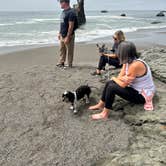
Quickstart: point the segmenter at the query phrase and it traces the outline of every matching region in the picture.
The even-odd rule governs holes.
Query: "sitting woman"
[[[117,50],[120,43],[125,40],[125,37],[123,32],[121,31],[116,31],[114,35],[113,34],[114,43],[111,51],[113,52],[108,54],[104,53],[99,54],[101,55],[100,58],[99,62],[98,67],[95,72],[92,73],[92,75],[99,75],[101,74],[101,70],[104,70],[107,63],[110,65],[114,66],[116,68],[120,68],[122,65],[121,66],[118,58],[117,55]]]
[[[118,52],[118,56],[120,60],[120,64],[123,64],[121,71],[118,76],[119,77],[112,77],[112,79],[106,83],[101,99],[98,104],[93,106],[89,107],[90,110],[95,110],[102,109],[102,113],[92,115],[93,120],[94,119],[98,119],[107,118],[109,112],[112,108],[113,103],[114,101],[115,95],[117,95],[126,100],[132,102],[136,104],[144,104],[144,109],[147,110],[153,110],[153,105],[152,100],[155,92],[155,88],[152,77],[150,68],[149,67],[143,60],[137,58],[137,54],[135,45],[131,42],[124,41],[119,45]]]

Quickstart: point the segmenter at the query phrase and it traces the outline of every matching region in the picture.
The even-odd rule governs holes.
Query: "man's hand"
[[[68,44],[70,41],[70,37],[66,36],[68,37],[65,37],[64,42],[66,44]]]
[[[58,40],[60,40],[61,36],[62,35],[58,34]]]

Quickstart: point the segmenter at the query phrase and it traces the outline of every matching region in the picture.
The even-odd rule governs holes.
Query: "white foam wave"
[[[96,39],[105,38],[112,36],[117,30],[120,30],[118,29],[109,29],[111,30],[105,29],[106,30],[102,29],[94,29],[94,30],[83,32],[82,33],[79,29],[78,33],[77,31],[78,35],[76,39],[76,42],[90,42],[94,41],[94,43]],[[139,27],[124,28],[120,29],[125,33],[130,32],[134,32],[138,30],[149,29],[155,29],[166,28],[166,25],[162,25],[164,26],[155,26]]]
[[[30,20],[22,21],[18,21],[14,23],[8,23],[0,24],[0,26],[8,26],[21,25],[26,24],[24,25],[29,24],[35,24],[42,23],[47,22],[45,23],[50,22],[48,23],[52,22],[56,22],[55,23],[58,21],[59,23],[60,19],[32,19]]]
[[[3,24],[0,24],[0,26],[9,26],[14,24],[10,23],[12,24],[7,23]]]
[[[38,22],[46,22],[49,21],[47,22],[52,21],[60,21],[60,18],[55,19],[57,18],[48,19],[50,18],[46,19],[32,19],[33,21]]]
[[[23,46],[38,45],[43,45],[50,44],[54,44],[58,43],[58,40],[57,40],[53,38],[48,38],[50,39],[35,40],[22,40],[12,41],[2,42],[1,40],[0,45],[0,47],[8,47],[19,46]]]
[[[53,44],[57,44],[59,43],[56,36],[58,32],[59,31],[45,31],[41,32],[37,32],[34,34],[26,34],[25,32],[25,38],[20,39],[21,37],[22,36],[18,34],[18,39],[14,40],[1,40],[0,43],[0,47],[11,46],[17,46],[40,45]],[[100,40],[101,38],[110,39],[110,35],[111,37],[115,32],[116,31],[120,29],[103,29],[95,28],[97,29],[89,30],[90,29],[84,30],[78,29],[76,33],[76,42],[96,42],[96,40]],[[126,33],[128,32],[132,32],[143,29],[151,29],[166,28],[166,25],[153,25],[151,26],[141,27],[123,28],[121,30]]]

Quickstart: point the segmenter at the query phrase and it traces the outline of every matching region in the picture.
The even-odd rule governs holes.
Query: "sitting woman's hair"
[[[118,31],[116,31],[115,34],[119,41],[125,41],[125,37],[124,33],[120,30]]]
[[[117,52],[120,62],[120,64],[132,63],[132,61],[138,58],[138,55],[136,49],[136,45],[135,47],[134,43],[127,41],[123,41],[125,42],[121,42],[118,48],[118,54]]]

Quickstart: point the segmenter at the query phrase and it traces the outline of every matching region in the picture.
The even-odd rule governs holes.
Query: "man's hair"
[[[70,0],[59,0],[60,3],[64,2],[69,3],[70,3]]]
[[[118,52],[117,54],[120,61],[120,64],[132,63],[132,61],[138,58],[138,57],[136,49],[136,45],[135,47],[134,43],[127,41],[123,41],[123,43],[122,41],[118,47]]]

